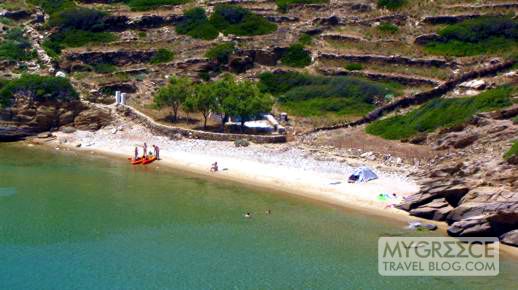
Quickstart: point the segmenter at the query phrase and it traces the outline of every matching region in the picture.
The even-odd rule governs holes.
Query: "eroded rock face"
[[[421,206],[410,211],[410,214],[414,216],[440,221],[444,221],[449,212],[454,208],[443,198],[435,200],[428,204]]]
[[[109,111],[104,110],[96,108],[91,108],[84,111],[79,114],[74,120],[74,127],[80,130],[84,130],[95,131],[111,123],[112,121],[112,117]]]
[[[55,101],[37,102],[28,97],[18,96],[14,101],[10,107],[3,109],[0,115],[0,138],[7,139],[20,138],[40,132],[47,131],[73,122],[75,117],[84,108],[80,101],[73,101],[61,102]]]
[[[89,65],[106,63],[123,66],[129,64],[144,63],[148,63],[157,52],[154,50],[138,50],[132,51],[119,50],[115,51],[98,51],[90,52],[74,53],[70,53],[65,56],[66,62],[62,65],[69,70],[72,64],[82,63],[91,64]]]

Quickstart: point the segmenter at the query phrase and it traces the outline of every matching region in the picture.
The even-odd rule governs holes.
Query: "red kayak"
[[[142,163],[146,160],[143,158],[140,158],[136,159],[130,159],[130,163],[133,165],[143,164]]]
[[[154,155],[153,157],[147,158],[143,160],[142,164],[146,165],[147,164],[151,163],[157,159]]]

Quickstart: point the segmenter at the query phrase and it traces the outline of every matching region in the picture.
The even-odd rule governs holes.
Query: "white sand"
[[[394,209],[386,208],[388,202],[378,201],[377,196],[381,193],[397,193],[400,197],[417,192],[419,188],[414,182],[400,174],[375,171],[380,178],[366,183],[354,184],[347,183],[347,178],[354,169],[345,162],[315,160],[310,154],[289,144],[265,145],[252,144],[247,147],[236,148],[233,142],[225,142],[187,139],[173,140],[163,136],[154,136],[148,129],[136,124],[117,125],[94,132],[78,131],[72,134],[54,133],[58,137],[53,146],[76,148],[77,143],[82,145],[77,150],[111,154],[116,154],[122,158],[133,157],[134,147],[147,142],[150,151],[153,143],[160,146],[160,156],[162,160],[148,165],[154,167],[169,166],[197,173],[281,191],[351,208],[375,210],[377,214],[394,213],[402,214],[404,212]],[[217,160],[220,171],[213,173],[209,171],[211,164]],[[114,134],[114,128],[123,128]]]

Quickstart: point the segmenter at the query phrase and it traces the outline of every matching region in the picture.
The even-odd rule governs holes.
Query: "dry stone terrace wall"
[[[166,136],[173,137],[180,135],[187,138],[220,141],[233,141],[245,139],[255,143],[283,143],[287,142],[286,135],[254,135],[236,134],[220,133],[208,132],[196,130],[192,130],[181,128],[163,125],[156,122],[149,117],[133,108],[128,106],[119,106],[117,109],[118,112],[139,122],[154,132],[154,133]]]
[[[140,50],[133,51],[118,50],[114,51],[96,51],[92,52],[70,53],[66,54],[65,57],[66,61],[72,63],[76,62],[80,62],[88,64],[99,64],[108,63],[118,65],[123,65],[149,62],[156,52],[156,50]],[[64,65],[65,67],[68,65]]]
[[[463,14],[461,15],[449,15],[431,16],[427,16],[422,19],[422,22],[428,24],[434,25],[441,24],[454,24],[465,20],[477,18],[487,16],[503,16],[500,14]]]
[[[166,16],[152,15],[145,15],[137,17],[119,16],[111,15],[113,16],[107,16],[105,19],[106,26],[109,31],[122,31],[132,29],[143,29],[156,28],[168,25],[174,25],[183,19],[183,15],[170,15]]]
[[[337,76],[353,76],[364,77],[372,80],[379,81],[393,81],[405,85],[431,85],[436,86],[440,84],[440,80],[429,79],[421,77],[415,76],[406,75],[398,74],[390,74],[374,72],[366,71],[349,71],[345,69],[330,69],[322,68],[318,71],[324,75]]]
[[[442,67],[451,67],[457,65],[442,59],[435,58],[425,59],[412,58],[401,56],[385,56],[381,55],[355,54],[342,54],[322,53],[318,53],[317,60],[332,60],[356,62],[364,62],[379,63],[383,64],[385,63],[407,65],[427,66]]]
[[[331,130],[351,126],[356,126],[372,122],[380,118],[384,115],[395,110],[408,107],[414,105],[418,105],[435,98],[439,97],[452,90],[459,84],[466,81],[476,78],[494,74],[501,71],[511,68],[518,61],[514,60],[510,60],[466,73],[454,79],[447,81],[436,87],[430,90],[397,100],[376,109],[362,118],[353,122],[340,123],[330,126],[321,127],[313,129],[309,133],[326,130]]]

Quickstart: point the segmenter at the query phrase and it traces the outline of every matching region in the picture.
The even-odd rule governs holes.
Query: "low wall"
[[[444,59],[434,58],[424,59],[407,57],[394,55],[390,56],[381,55],[359,54],[342,54],[324,53],[320,53],[317,57],[318,60],[329,60],[342,61],[375,63],[386,64],[386,63],[408,65],[426,66],[443,67],[450,67],[455,64],[449,62]]]
[[[405,85],[429,85],[436,86],[442,83],[438,80],[425,78],[423,77],[398,74],[383,73],[364,71],[351,71],[344,69],[331,69],[321,68],[317,70],[323,75],[336,76],[354,76],[367,78],[371,80],[378,81],[387,81],[396,82]]]
[[[481,69],[468,72],[454,79],[447,81],[436,87],[430,90],[397,100],[380,107],[376,109],[360,119],[353,122],[339,123],[334,125],[316,128],[307,133],[309,133],[326,130],[331,130],[345,127],[362,125],[376,120],[380,118],[384,115],[395,110],[408,107],[414,105],[418,105],[426,102],[432,99],[437,98],[454,89],[458,84],[476,78],[494,74],[500,71],[511,68],[518,61],[512,60],[490,66]]]
[[[191,130],[182,128],[163,125],[156,122],[149,117],[135,109],[129,106],[117,106],[117,112],[126,116],[134,119],[148,128],[154,133],[166,136],[173,137],[179,134],[184,137],[194,139],[199,139],[219,141],[234,141],[244,139],[256,143],[285,143],[287,140],[286,135],[250,135],[240,134],[218,133],[195,130]]]

